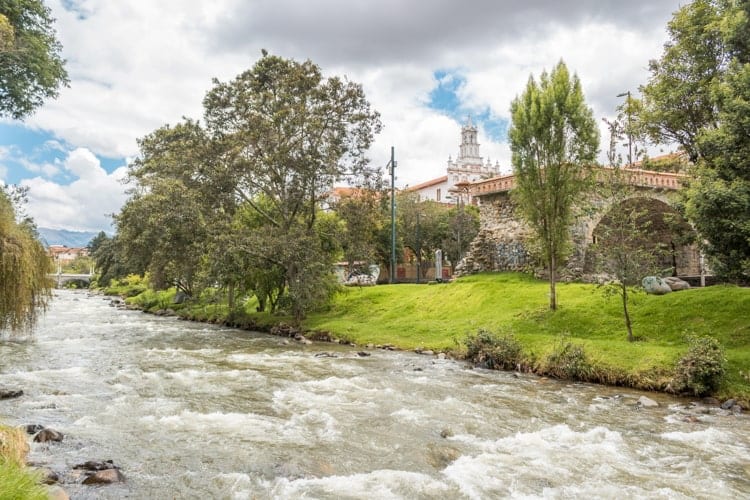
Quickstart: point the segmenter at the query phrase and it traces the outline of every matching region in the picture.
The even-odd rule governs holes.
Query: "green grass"
[[[461,351],[465,337],[482,329],[504,334],[511,333],[523,346],[524,356],[530,368],[543,371],[545,360],[564,340],[582,346],[595,369],[593,380],[650,389],[665,388],[677,361],[687,351],[686,337],[691,334],[713,336],[726,348],[727,372],[718,397],[738,397],[747,404],[750,398],[750,288],[718,286],[682,291],[662,296],[632,295],[630,308],[636,342],[627,342],[620,298],[607,298],[594,284],[558,283],[558,311],[548,310],[548,283],[520,273],[492,273],[465,277],[450,283],[430,285],[403,284],[344,288],[326,309],[309,315],[302,325],[303,329],[330,332],[332,336],[359,344],[391,344],[404,349],[424,348],[440,351]],[[171,307],[184,317],[202,321],[225,322],[230,313],[219,296],[204,296],[200,302]],[[291,321],[289,317],[255,312],[256,301],[249,299],[243,310],[235,311],[229,322],[239,327],[267,329],[270,325]],[[171,302],[174,291],[158,292],[148,291],[127,300],[153,312]]]
[[[46,487],[40,484],[40,475],[25,467],[25,461],[28,448],[25,432],[21,429],[0,424],[0,500],[15,500],[19,499],[30,500],[46,500],[48,496]]]
[[[501,333],[512,333],[523,345],[528,359],[540,361],[550,354],[562,337],[584,346],[586,353],[603,374],[602,378],[637,386],[654,387],[660,384],[652,379],[666,376],[687,348],[686,337],[690,333],[715,337],[727,349],[728,373],[720,395],[735,395],[747,400],[750,395],[750,381],[739,373],[750,371],[750,289],[727,286],[693,289],[657,297],[643,294],[634,295],[631,306],[634,333],[640,340],[627,343],[621,303],[617,298],[607,299],[594,285],[574,283],[558,285],[559,308],[555,313],[548,310],[548,283],[522,274],[481,274],[438,285],[397,285],[346,289],[336,297],[329,310],[311,315],[304,324],[305,328],[326,330],[358,343],[393,344],[406,349],[418,347],[440,350],[454,349],[467,335],[482,328]]]

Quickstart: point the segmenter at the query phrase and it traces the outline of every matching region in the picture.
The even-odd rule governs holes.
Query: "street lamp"
[[[395,155],[395,150],[393,146],[391,148],[391,158],[386,166],[389,170],[391,178],[391,250],[390,273],[389,283],[391,284],[395,283],[396,253],[396,232],[395,211],[396,207],[395,202],[395,170],[396,166]]]

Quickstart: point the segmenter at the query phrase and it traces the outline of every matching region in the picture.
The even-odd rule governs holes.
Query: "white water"
[[[550,381],[534,377],[471,369],[463,363],[406,353],[372,351],[372,357],[358,358],[355,349],[330,344],[288,345],[281,338],[113,309],[104,299],[71,292],[60,292],[30,341],[0,344],[0,386],[25,390],[23,398],[0,401],[0,420],[16,424],[39,423],[65,433],[63,443],[33,444],[30,460],[45,464],[63,476],[63,487],[75,498],[237,498],[453,499],[458,498],[750,498],[750,418],[715,409],[686,408],[691,401],[650,394],[660,408],[638,409],[638,391]],[[86,488],[70,471],[73,465],[92,459],[113,459],[128,479],[124,485]],[[325,350],[338,357],[314,357]]]

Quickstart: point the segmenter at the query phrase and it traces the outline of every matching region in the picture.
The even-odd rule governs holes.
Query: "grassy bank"
[[[434,285],[398,285],[343,289],[327,310],[310,315],[302,326],[309,330],[322,330],[357,344],[392,344],[404,349],[465,350],[464,339],[481,329],[513,336],[521,345],[523,365],[542,374],[550,357],[567,344],[583,347],[590,369],[589,380],[653,389],[663,389],[669,381],[677,360],[687,351],[687,335],[709,336],[718,340],[726,350],[727,373],[716,395],[720,397],[734,396],[748,402],[750,395],[750,289],[730,286],[717,286],[678,292],[658,297],[641,294],[634,297],[631,312],[637,342],[627,343],[620,302],[615,299],[606,299],[594,285],[572,283],[558,285],[560,309],[553,313],[547,309],[547,283],[522,274],[477,274],[451,283]],[[229,311],[220,301],[184,307],[178,314],[200,320],[223,320]],[[233,323],[245,326],[254,323],[265,326],[288,319],[254,312],[255,304],[250,300],[243,311],[235,313]],[[132,300],[151,310],[170,307],[170,295],[145,292]]]
[[[25,431],[20,428],[10,427],[0,424],[0,500],[14,500],[18,499],[31,500],[45,500],[49,498],[46,487],[40,484],[40,475],[25,467],[26,457],[29,449]]]

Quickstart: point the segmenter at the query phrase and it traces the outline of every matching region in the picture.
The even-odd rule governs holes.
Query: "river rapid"
[[[359,357],[355,348],[323,343],[302,345],[277,337],[112,308],[103,297],[60,290],[30,340],[0,343],[0,387],[24,389],[24,397],[0,402],[0,420],[16,425],[40,424],[65,433],[63,443],[32,443],[30,459],[62,474],[63,486],[73,499],[125,498],[144,499],[199,498],[442,499],[485,498],[747,498],[750,494],[750,418],[663,395],[647,394],[659,403],[659,408],[641,408],[635,403],[644,393],[626,389],[553,381],[532,376],[473,369],[464,363],[411,353],[371,350],[371,356]],[[84,486],[70,472],[73,466],[88,460],[112,459],[128,479],[122,485]]]

